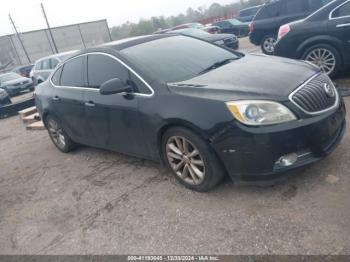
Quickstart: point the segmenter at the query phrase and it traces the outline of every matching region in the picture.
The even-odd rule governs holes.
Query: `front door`
[[[52,98],[53,111],[70,137],[76,142],[84,143],[84,128],[85,120],[84,122],[85,109],[83,103],[83,93],[81,88],[85,86],[84,75],[84,57],[79,57],[71,60],[66,63],[56,71],[51,80],[54,85],[54,93]]]
[[[144,141],[139,119],[138,102],[138,97],[133,95],[118,94],[106,95],[101,95],[99,91],[101,84],[113,78],[118,78],[126,84],[130,81],[129,71],[118,61],[114,57],[107,54],[96,53],[94,54],[89,54],[87,58],[87,77],[89,89],[84,90],[83,100],[85,104],[86,126],[86,135],[89,145],[105,148],[124,153],[135,155],[140,155],[141,149],[144,148]]]

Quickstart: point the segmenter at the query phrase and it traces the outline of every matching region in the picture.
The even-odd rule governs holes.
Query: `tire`
[[[328,74],[329,77],[334,77],[338,75],[341,70],[342,64],[342,60],[340,55],[338,51],[333,46],[326,44],[318,44],[310,47],[303,53],[302,58],[302,59],[310,62],[313,63],[321,68],[324,72]],[[323,59],[324,60],[316,58],[319,53],[319,57],[323,57]],[[325,60],[329,62],[329,64],[325,64]],[[334,61],[334,65],[331,66],[332,61]]]
[[[264,36],[261,42],[261,48],[264,54],[271,55],[275,54],[274,53],[274,45],[276,44],[277,40],[277,36],[272,34],[271,34]]]
[[[165,132],[162,138],[162,157],[164,162],[179,182],[187,188],[199,192],[206,192],[213,188],[222,180],[226,173],[222,165],[218,159],[214,151],[210,148],[209,144],[196,134],[188,129],[180,127],[176,127],[170,129]],[[180,152],[175,153],[180,148],[182,148],[182,157],[180,156]],[[187,147],[184,143],[184,140],[187,141]],[[199,154],[194,154],[196,149]],[[174,152],[174,145],[177,148]],[[199,171],[201,175],[197,175]],[[184,144],[187,149],[184,149]]]
[[[45,119],[45,125],[47,128],[50,138],[53,143],[61,152],[66,153],[67,153],[71,151],[76,148],[77,144],[74,142],[72,140],[67,134],[61,126],[59,120],[55,117],[51,115],[48,115]]]

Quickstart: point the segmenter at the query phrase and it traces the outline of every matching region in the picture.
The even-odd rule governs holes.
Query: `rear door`
[[[144,142],[142,130],[140,124],[138,106],[138,96],[132,94],[130,95],[121,94],[101,95],[99,91],[100,86],[105,82],[114,78],[118,78],[126,84],[131,84],[129,70],[114,57],[103,53],[93,53],[88,55],[87,60],[87,77],[89,89],[85,89],[83,97],[85,105],[86,125],[86,135],[88,139],[89,145],[106,148],[120,152],[139,156],[144,147]]]
[[[344,62],[348,64],[350,63],[350,1],[347,1],[341,5],[332,12],[331,11],[330,17],[328,31],[329,34],[341,40],[343,47],[344,51],[343,54]]]
[[[85,143],[85,109],[83,103],[83,95],[82,91],[86,84],[84,73],[85,61],[85,57],[77,57],[67,62],[56,71],[51,80],[54,85],[54,94],[52,98],[53,112],[59,119],[70,137],[75,141],[81,143]]]

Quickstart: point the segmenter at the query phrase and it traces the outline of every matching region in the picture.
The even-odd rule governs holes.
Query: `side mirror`
[[[107,95],[123,93],[128,93],[132,92],[132,88],[128,85],[125,85],[120,79],[116,78],[109,80],[104,83],[100,86],[100,94],[103,95]]]

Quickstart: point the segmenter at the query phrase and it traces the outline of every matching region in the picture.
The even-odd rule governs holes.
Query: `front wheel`
[[[206,141],[188,129],[178,127],[169,129],[163,136],[162,149],[163,158],[169,168],[175,177],[181,184],[190,189],[195,191],[202,192],[208,191],[218,184],[223,179],[225,172],[215,153],[210,147]]]
[[[264,54],[271,55],[275,54],[274,53],[275,46],[277,41],[277,37],[274,35],[268,35],[264,37],[261,43],[261,48]]]
[[[50,137],[53,143],[61,152],[66,153],[70,152],[71,150],[75,148],[76,145],[67,134],[56,118],[52,116],[47,116],[45,122],[46,122],[46,126]]]
[[[336,49],[329,45],[325,44],[318,44],[320,45],[315,45],[307,49],[304,53],[302,57],[302,59],[312,63],[318,66],[322,69],[322,71],[329,75],[330,77],[334,77],[335,76],[339,73],[341,66],[341,57]]]

